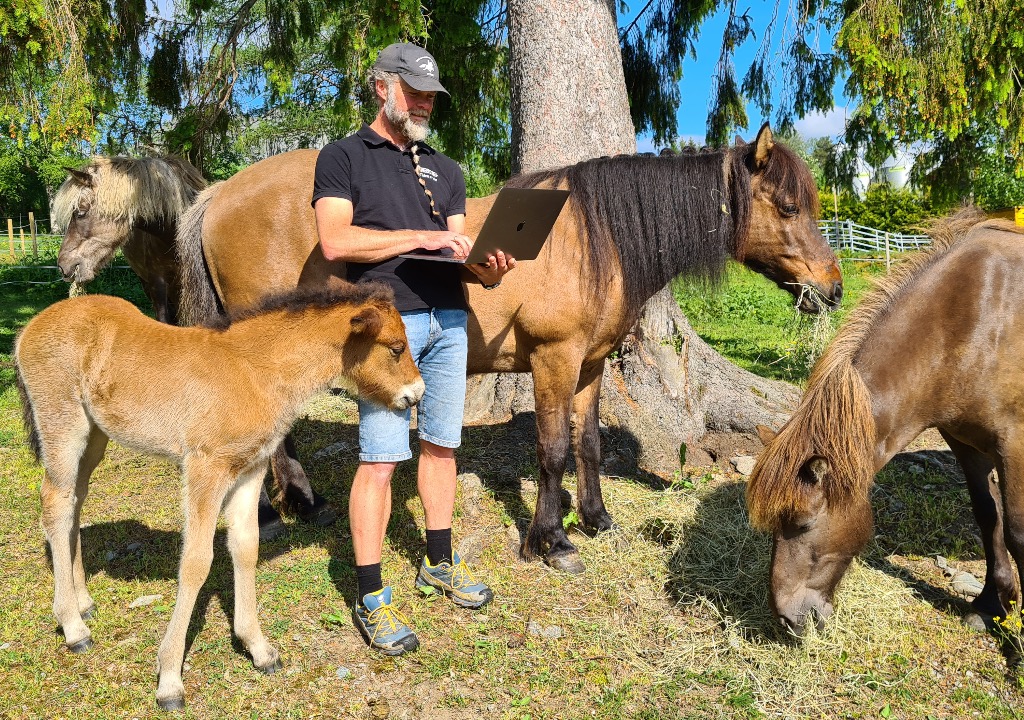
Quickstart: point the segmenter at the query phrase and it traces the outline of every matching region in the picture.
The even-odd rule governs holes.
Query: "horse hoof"
[[[161,710],[168,711],[180,711],[184,710],[185,704],[183,695],[162,700],[158,698],[157,703]]]
[[[268,542],[281,536],[287,531],[287,527],[280,518],[276,518],[259,527],[259,542]]]
[[[97,607],[94,603],[90,607],[80,613],[83,620],[93,620],[97,613]]]
[[[585,566],[580,559],[578,553],[571,553],[550,557],[546,557],[545,562],[554,569],[572,574],[581,574],[585,572]]]
[[[325,502],[324,504],[311,508],[309,512],[304,514],[299,513],[298,517],[302,522],[322,527],[328,526],[336,522],[338,517],[336,512],[331,505]]]
[[[283,668],[280,658],[276,658],[271,662],[264,666],[256,666],[256,669],[265,675],[273,675]]]
[[[94,643],[91,637],[87,637],[75,643],[67,645],[69,651],[75,654],[83,654],[89,651],[93,647]]]

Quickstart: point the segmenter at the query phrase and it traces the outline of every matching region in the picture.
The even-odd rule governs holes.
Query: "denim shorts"
[[[460,445],[466,390],[467,333],[467,311],[459,309],[434,309],[402,312],[410,350],[425,384],[425,392],[417,407],[418,438],[442,447],[456,448]],[[411,410],[396,411],[375,403],[360,399],[358,403],[360,418],[359,433],[361,462],[398,462],[412,457],[409,438]]]

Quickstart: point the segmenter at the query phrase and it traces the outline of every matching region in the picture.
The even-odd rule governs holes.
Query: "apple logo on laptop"
[[[524,222],[520,222],[517,226],[517,232],[522,231],[525,225],[525,220]]]

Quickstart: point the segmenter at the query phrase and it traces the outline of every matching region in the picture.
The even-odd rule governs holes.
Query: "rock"
[[[138,542],[134,542],[127,545],[126,548],[128,552],[135,552],[141,550],[142,544]]]
[[[340,680],[344,680],[349,678],[353,673],[346,667],[341,666],[337,668],[336,675]]]
[[[942,556],[935,556],[935,562],[936,566],[943,570],[949,570],[948,560]]]
[[[519,529],[517,525],[513,524],[508,527],[505,533],[506,546],[513,557],[517,559],[521,559],[520,553],[522,544],[522,537]]]
[[[117,553],[113,551],[108,551],[105,555],[105,560],[108,562],[112,561],[118,557]]]
[[[961,594],[969,598],[977,597],[981,592],[983,588],[983,583],[970,573],[963,571],[958,571],[953,577],[951,581],[952,588],[956,593]]]
[[[322,458],[334,456],[351,449],[353,447],[350,443],[343,441],[339,441],[321,449],[312,455],[311,459],[315,461]]]
[[[456,550],[461,558],[471,565],[478,563],[482,554],[483,548],[483,540],[480,533],[473,533],[460,541]]]
[[[5,651],[11,648],[11,644],[9,643],[3,643],[0,647],[0,651]]]
[[[536,482],[532,480],[526,479],[522,479],[520,482],[520,488],[522,493],[538,493],[538,486]]]
[[[545,627],[534,621],[530,621],[527,626],[527,631],[530,635],[542,637],[549,639],[558,639],[562,637],[564,633],[561,627],[557,626],[551,626]]]
[[[479,493],[483,488],[483,484],[481,479],[476,473],[463,473],[458,476],[458,481],[462,489],[467,493]]]
[[[156,594],[154,595],[146,595],[135,599],[129,606],[131,608],[136,608],[150,605],[159,600],[163,599],[163,594]]]
[[[738,456],[730,459],[730,462],[739,473],[745,476],[750,475],[754,467],[756,461],[754,457],[750,456]]]

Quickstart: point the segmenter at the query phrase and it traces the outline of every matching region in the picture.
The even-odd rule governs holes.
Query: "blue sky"
[[[692,139],[698,144],[704,144],[709,99],[711,94],[711,80],[718,60],[727,12],[722,10],[704,23],[696,46],[697,60],[687,57],[683,64],[683,77],[679,84],[681,101],[677,116],[677,133],[684,141]],[[807,138],[826,136],[838,137],[843,131],[848,100],[842,96],[842,87],[836,86],[833,95],[836,105],[829,114],[815,113],[797,122],[796,126],[801,135]],[[763,31],[775,10],[776,3],[763,0],[750,0],[750,5],[739,5],[739,12],[748,11],[753,20],[756,37],[738,48],[735,57],[736,75],[741,81],[760,44]],[[749,103],[746,108],[749,120],[748,129],[738,131],[740,135],[749,139],[765,120],[753,103]],[[620,23],[626,24],[632,20],[635,5],[641,7],[647,3],[634,2],[627,11],[620,15]],[[655,149],[650,137],[638,136],[638,151],[648,151]],[[831,47],[832,37],[822,36],[818,41],[819,49]],[[783,30],[785,18],[779,16],[774,34],[777,39]],[[780,13],[785,12],[786,4],[781,2]]]

